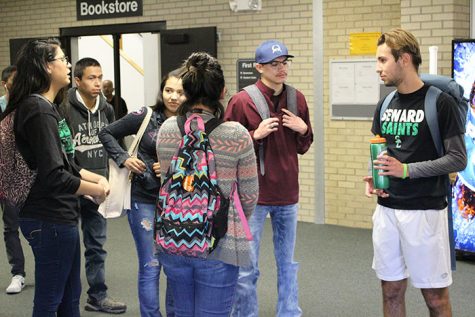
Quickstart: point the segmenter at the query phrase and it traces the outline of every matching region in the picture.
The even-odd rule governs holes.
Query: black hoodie
[[[79,170],[75,165],[70,163],[66,156],[66,149],[62,141],[60,127],[62,121],[59,114],[51,103],[40,97],[32,95],[24,99],[18,107],[15,117],[15,133],[16,143],[20,152],[30,167],[39,171],[24,205],[19,214],[21,218],[33,218],[53,223],[72,224],[78,224],[79,211],[78,199],[75,194],[80,186],[80,177]]]
[[[107,177],[108,161],[107,153],[104,149],[102,144],[98,136],[100,130],[114,121],[114,111],[111,105],[107,103],[106,99],[101,95],[98,96],[99,100],[98,110],[93,114],[83,103],[79,101],[76,95],[77,87],[69,89],[67,98],[59,108],[60,112],[66,120],[70,128],[75,149],[75,159],[78,165],[90,171]]]

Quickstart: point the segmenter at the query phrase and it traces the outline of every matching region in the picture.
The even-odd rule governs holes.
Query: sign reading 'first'
[[[260,73],[255,69],[256,63],[254,58],[247,59],[237,59],[237,73],[236,71],[237,78],[237,90],[239,91],[248,85],[255,84],[260,77]]]
[[[101,19],[122,17],[139,16],[143,15],[143,0],[76,0],[77,4],[77,20],[82,20]]]

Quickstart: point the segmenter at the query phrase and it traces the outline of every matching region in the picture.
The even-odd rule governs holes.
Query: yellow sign
[[[363,33],[350,33],[350,55],[375,55],[377,47],[377,41],[381,34],[380,32],[367,32]]]

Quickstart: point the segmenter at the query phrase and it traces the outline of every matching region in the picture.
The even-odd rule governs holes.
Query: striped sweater
[[[225,122],[212,131],[209,138],[215,157],[217,176],[219,186],[225,196],[229,196],[233,183],[237,181],[239,196],[247,220],[254,210],[258,197],[258,184],[256,159],[252,141],[248,132],[242,125],[236,122]],[[250,262],[250,243],[246,238],[242,223],[237,211],[231,202],[228,217],[228,233],[220,240],[216,249],[207,258],[218,260],[236,266],[248,266]],[[157,141],[157,152],[162,172],[162,181],[169,168],[173,156],[178,148],[181,138],[181,134],[177,124],[176,117],[171,117],[164,122],[159,131]],[[212,114],[202,113],[202,117],[205,123],[212,118]]]

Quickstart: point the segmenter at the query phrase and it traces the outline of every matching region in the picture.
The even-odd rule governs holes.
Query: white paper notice
[[[371,63],[359,63],[355,65],[355,98],[354,102],[357,104],[363,104],[376,105],[379,100],[379,83],[378,76],[375,70],[375,64]]]
[[[331,78],[332,104],[351,104],[354,99],[355,93],[354,81],[355,71],[354,65],[350,63],[332,63]]]
[[[376,105],[379,99],[379,83],[378,76],[375,70],[376,63],[374,60],[362,61],[358,61],[344,60],[346,61],[332,62],[331,65],[331,103],[334,105]]]

